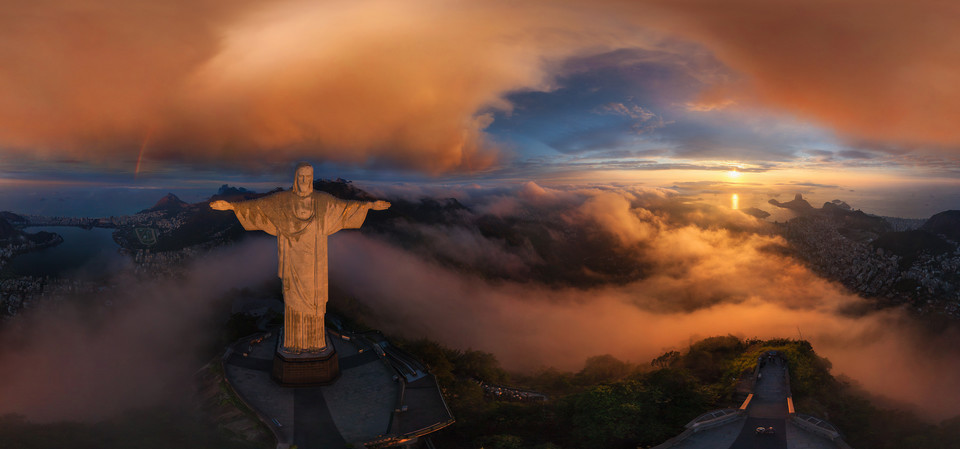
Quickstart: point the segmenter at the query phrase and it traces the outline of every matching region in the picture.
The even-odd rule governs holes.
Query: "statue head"
[[[305,197],[311,195],[313,191],[314,172],[312,167],[309,163],[301,162],[296,165],[294,184],[293,182],[293,190],[298,196]]]

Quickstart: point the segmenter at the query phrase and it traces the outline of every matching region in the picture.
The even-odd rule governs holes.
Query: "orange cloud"
[[[61,0],[15,5],[0,20],[0,55],[0,92],[0,144],[55,156],[66,154],[94,161],[122,157],[134,159],[145,136],[150,135],[147,157],[254,163],[306,157],[367,165],[392,164],[430,172],[482,170],[495,162],[499,151],[483,131],[492,121],[490,111],[510,111],[505,95],[519,89],[550,90],[556,63],[575,54],[620,46],[628,24],[608,16],[584,21],[584,11],[562,5],[497,1],[474,3],[421,0],[400,3],[378,0],[358,2],[189,2],[178,0],[158,5],[107,0],[83,7]],[[629,45],[638,45],[642,39],[634,32]]]
[[[525,90],[550,91],[566,59],[624,48],[645,48],[681,54],[693,47],[670,44],[677,37],[702,44],[742,76],[741,84],[716,76],[703,82],[724,92],[724,101],[692,103],[693,110],[717,108],[727,103],[771,105],[818,121],[855,137],[941,145],[960,143],[960,90],[954,81],[959,73],[956,7],[942,2],[788,0],[775,2],[741,0],[719,3],[705,0],[624,2],[536,1],[448,2],[437,0],[347,2],[180,0],[152,3],[105,0],[80,5],[64,0],[44,0],[6,5],[0,29],[0,145],[43,157],[70,157],[103,164],[119,159],[134,160],[147,134],[147,158],[250,165],[305,157],[372,166],[388,164],[432,172],[481,170],[495,165],[501,151],[485,132],[494,111],[511,111],[508,93]]]
[[[960,73],[960,42],[957,37],[960,26],[960,12],[955,4],[933,0],[911,2],[860,0],[843,1],[821,0],[792,0],[772,2],[753,0],[714,1],[706,0],[657,1],[656,6],[668,17],[664,29],[704,44],[728,65],[745,76],[744,84],[738,85],[740,97],[749,103],[773,106],[813,119],[853,137],[938,146],[960,143],[960,88],[955,81]],[[733,90],[728,86],[721,89],[728,93]]]

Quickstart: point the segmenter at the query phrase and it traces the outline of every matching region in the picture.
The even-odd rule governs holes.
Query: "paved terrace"
[[[673,448],[678,449],[850,449],[840,438],[835,429],[824,421],[803,415],[792,414],[791,408],[788,370],[785,363],[781,358],[774,356],[767,359],[758,372],[752,393],[738,410],[728,409],[709,412],[691,421],[684,433],[654,448],[659,449]],[[756,434],[757,427],[773,427],[776,431],[772,434]],[[819,431],[810,431],[811,426],[817,427]],[[825,437],[832,432],[833,439]]]
[[[250,406],[277,436],[279,449],[295,445],[300,449],[338,449],[350,446],[357,448],[393,443],[428,433],[453,423],[453,418],[443,400],[435,378],[424,370],[415,359],[393,348],[383,338],[369,338],[348,334],[344,337],[331,333],[330,338],[338,353],[341,377],[330,386],[291,388],[280,387],[270,378],[277,331],[247,338],[231,346],[224,356],[224,370],[227,381],[242,400]]]

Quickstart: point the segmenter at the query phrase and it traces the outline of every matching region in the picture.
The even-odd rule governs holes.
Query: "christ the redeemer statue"
[[[375,202],[343,200],[324,192],[315,192],[313,188],[313,167],[302,162],[297,165],[295,180],[291,191],[283,191],[257,199],[231,203],[220,199],[209,204],[215,210],[233,210],[245,230],[261,230],[277,237],[279,265],[278,275],[282,280],[283,296],[285,305],[283,350],[292,353],[313,352],[323,350],[326,346],[324,318],[328,296],[327,236],[343,229],[359,228],[364,221],[368,210],[386,210],[391,204],[383,200]]]

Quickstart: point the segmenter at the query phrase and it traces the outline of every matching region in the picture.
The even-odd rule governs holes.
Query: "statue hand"
[[[391,205],[391,203],[390,202],[379,200],[381,201],[375,201],[371,207],[374,210],[384,210],[388,209]]]
[[[222,200],[217,200],[210,203],[210,207],[215,210],[235,210],[232,204],[226,201]]]

